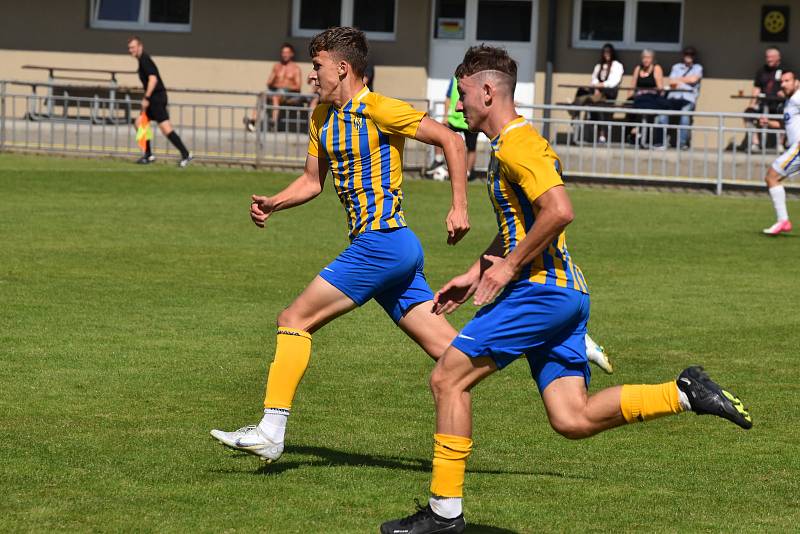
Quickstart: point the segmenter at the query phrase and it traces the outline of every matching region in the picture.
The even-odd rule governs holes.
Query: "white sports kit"
[[[790,147],[772,163],[772,168],[780,175],[786,177],[800,173],[800,91],[798,91],[784,104],[784,119],[787,141]]]

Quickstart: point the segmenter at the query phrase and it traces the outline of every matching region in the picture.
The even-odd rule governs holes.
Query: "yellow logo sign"
[[[770,11],[765,16],[763,21],[764,27],[768,33],[775,34],[782,32],[786,25],[786,20],[783,14],[778,11]]]

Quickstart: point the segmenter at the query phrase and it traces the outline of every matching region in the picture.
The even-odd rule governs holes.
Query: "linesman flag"
[[[142,151],[146,151],[147,142],[152,140],[153,134],[149,119],[148,119],[146,114],[144,112],[140,114],[140,124],[137,130],[136,136],[136,140],[138,145]]]

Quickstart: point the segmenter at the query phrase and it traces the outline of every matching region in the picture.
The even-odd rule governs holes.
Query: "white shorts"
[[[800,173],[800,140],[792,145],[772,163],[772,168],[781,176],[786,177]]]

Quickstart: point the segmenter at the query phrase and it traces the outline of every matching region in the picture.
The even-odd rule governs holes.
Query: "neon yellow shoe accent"
[[[740,399],[739,399],[729,392],[725,390],[722,390],[723,395],[732,403],[734,407],[747,421],[752,422],[751,416],[744,406]]]

